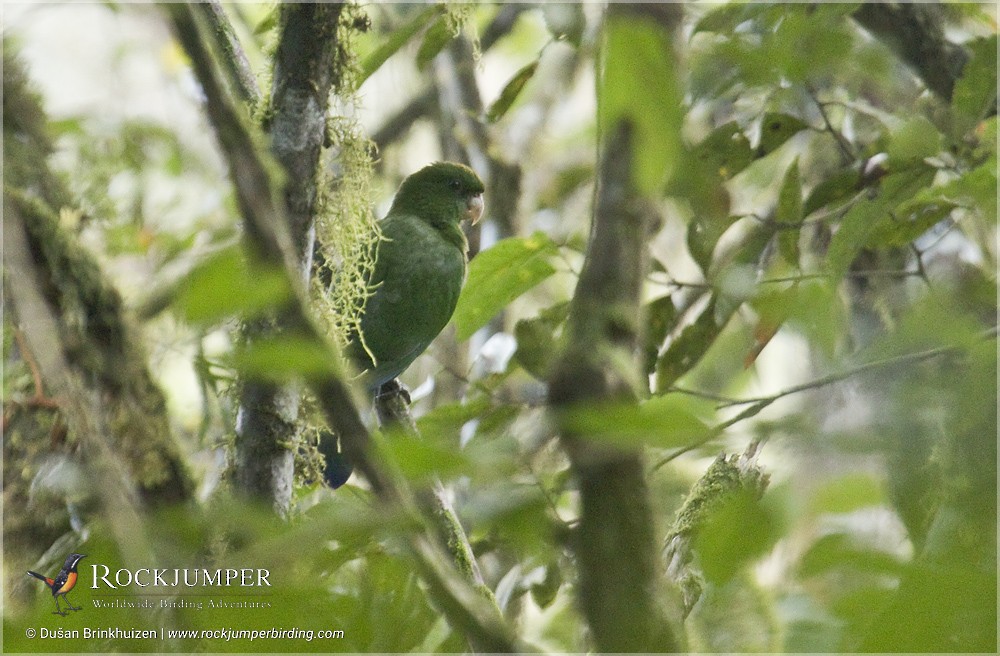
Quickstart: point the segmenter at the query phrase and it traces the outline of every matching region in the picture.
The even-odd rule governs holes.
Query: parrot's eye
[[[461,182],[456,179],[451,179],[448,184],[451,189],[458,192],[461,188]]]

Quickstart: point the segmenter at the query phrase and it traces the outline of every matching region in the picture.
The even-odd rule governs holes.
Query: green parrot
[[[468,243],[459,223],[464,220],[476,223],[482,215],[484,184],[473,170],[461,163],[439,162],[427,166],[406,178],[399,187],[388,214],[379,222],[383,238],[375,245],[375,263],[369,282],[370,293],[360,323],[360,334],[351,334],[346,354],[361,374],[361,381],[373,395],[397,377],[428,347],[449,321],[454,311],[465,278]],[[325,479],[334,489],[346,481],[352,469],[331,439],[323,439],[320,447],[327,460]]]

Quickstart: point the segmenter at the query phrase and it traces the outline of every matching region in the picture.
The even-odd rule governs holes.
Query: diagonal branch
[[[310,315],[297,262],[293,256],[284,207],[277,199],[277,186],[268,173],[267,155],[255,145],[248,127],[224,93],[209,56],[193,29],[191,9],[185,5],[170,5],[169,11],[175,30],[189,56],[206,98],[206,109],[231,175],[248,238],[248,246],[261,262],[275,268],[284,278],[292,294],[291,300],[283,309],[289,332],[314,345],[323,362],[339,362],[340,356]],[[436,545],[410,491],[367,431],[347,385],[332,365],[324,372],[314,373],[306,379],[331,427],[337,432],[346,456],[366,479],[381,503],[399,510],[405,521],[424,528],[408,535],[407,547],[434,600],[457,629],[461,630],[487,652],[519,652],[520,645],[511,629],[493,606],[466,582],[449,564],[449,559]]]

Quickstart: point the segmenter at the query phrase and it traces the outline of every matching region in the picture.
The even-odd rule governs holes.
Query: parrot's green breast
[[[440,232],[414,215],[389,216],[382,224],[383,240],[379,242],[372,282],[373,294],[367,301],[361,323],[367,353],[357,341],[352,344],[351,355],[360,368],[368,370],[365,376],[367,386],[374,388],[402,373],[430,344],[448,322],[455,308],[465,275],[466,257],[464,250],[446,240]],[[375,356],[374,366],[368,353]]]

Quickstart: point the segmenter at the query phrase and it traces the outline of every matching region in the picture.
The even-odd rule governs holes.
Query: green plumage
[[[376,246],[375,266],[370,281],[372,295],[368,298],[361,321],[362,339],[353,334],[348,347],[348,355],[363,375],[363,383],[372,391],[401,374],[430,344],[449,321],[455,308],[465,275],[468,244],[459,224],[465,218],[477,220],[482,208],[483,183],[471,169],[460,164],[445,162],[430,165],[406,178],[400,187],[389,212],[380,224],[383,238]]]
[[[376,244],[375,263],[369,282],[370,293],[360,322],[361,334],[351,334],[346,353],[362,376],[363,385],[373,394],[384,384],[396,378],[425,350],[450,320],[458,299],[465,276],[468,244],[459,224],[464,218],[476,223],[482,211],[484,185],[475,172],[461,164],[443,162],[429,165],[405,179],[397,192],[390,210],[380,223],[383,238]],[[335,489],[345,483],[353,471],[353,465],[338,448],[335,436],[325,431],[318,446],[326,461],[324,479]]]

